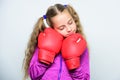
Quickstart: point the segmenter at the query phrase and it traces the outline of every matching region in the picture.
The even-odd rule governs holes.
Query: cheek
[[[75,30],[76,33],[77,27],[75,23],[74,23],[72,26],[73,30]]]

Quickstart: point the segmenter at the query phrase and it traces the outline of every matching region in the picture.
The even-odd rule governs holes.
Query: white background
[[[34,25],[38,19],[40,17],[46,13],[46,10],[49,6],[55,4],[53,3],[71,4],[75,9],[78,13],[82,24],[84,29],[85,34],[86,34],[90,49],[90,64],[91,76],[91,80],[120,80],[120,30],[120,1],[118,0],[0,0],[0,80],[22,80],[23,75],[22,68],[22,62],[24,57],[24,53],[26,46]]]

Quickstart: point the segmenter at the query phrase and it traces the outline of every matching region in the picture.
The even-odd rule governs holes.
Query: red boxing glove
[[[85,39],[82,37],[83,36],[77,33],[75,34],[73,34],[69,36],[63,41],[62,48],[62,57],[64,58],[67,68],[70,70],[78,68],[80,65],[80,57],[81,55],[84,51],[86,47],[86,44],[87,46]]]
[[[51,28],[47,28],[43,31],[45,32],[41,32],[38,37],[38,44],[39,52],[38,56],[39,60],[40,61],[49,65],[51,63],[53,63],[55,55],[60,51],[62,45],[63,37],[63,36],[53,29]]]

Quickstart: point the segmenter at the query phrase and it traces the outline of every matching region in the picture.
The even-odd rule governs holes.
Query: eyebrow
[[[72,19],[73,18],[70,18],[67,23],[69,23]],[[64,26],[66,25],[62,25],[57,28],[59,28]]]

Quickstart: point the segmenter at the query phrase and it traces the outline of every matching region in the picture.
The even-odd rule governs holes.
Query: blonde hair
[[[22,79],[26,80],[24,79],[28,78],[28,70],[30,63],[30,61],[34,53],[34,51],[36,47],[38,42],[37,43],[39,33],[45,29],[45,26],[43,21],[43,17],[41,17],[41,19],[40,17],[34,27],[33,32],[31,34],[27,47],[25,51],[25,57],[23,61],[23,67],[24,71],[25,75],[24,73],[24,78]],[[74,10],[72,6],[69,5],[65,6],[61,4],[55,4],[54,6],[50,6],[47,11],[46,14],[47,19],[46,20],[49,26],[53,28],[52,25],[52,23],[51,18],[57,15],[59,11],[60,12],[63,12],[65,9],[68,10],[68,11],[73,18],[75,22],[77,27],[77,31],[75,32],[82,34],[84,36],[85,36],[83,32],[82,25],[80,23],[79,17],[75,10]]]

